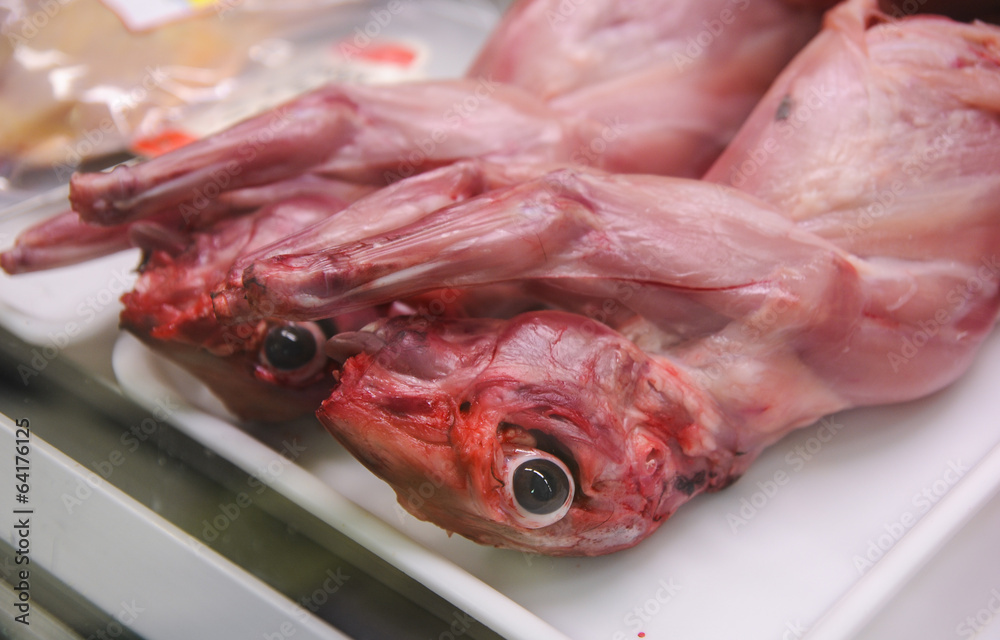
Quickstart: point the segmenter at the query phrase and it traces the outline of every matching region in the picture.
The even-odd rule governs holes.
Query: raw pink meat
[[[351,352],[338,385],[317,415],[346,447],[393,486],[404,508],[482,543],[553,554],[601,554],[634,545],[695,494],[724,487],[742,473],[761,450],[791,430],[846,407],[908,400],[937,390],[959,377],[996,321],[1000,298],[1000,63],[997,56],[1000,29],[983,24],[959,25],[940,18],[918,17],[889,21],[868,3],[852,0],[830,13],[825,33],[794,61],[709,177],[732,176],[813,98],[813,114],[740,185],[750,194],[713,182],[563,169],[438,210],[403,227],[333,247],[271,255],[247,267],[243,281],[250,305],[270,304],[276,316],[305,319],[446,286],[471,288],[501,282],[521,284],[564,310],[523,313],[508,320],[393,318],[336,338],[337,353]],[[408,500],[410,490],[430,482],[436,491],[418,505]],[[907,173],[920,161],[919,180]],[[881,203],[886,187],[896,198]]]

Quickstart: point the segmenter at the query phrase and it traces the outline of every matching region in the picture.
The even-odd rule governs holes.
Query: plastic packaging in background
[[[83,163],[117,154],[155,155],[220,129],[326,82],[393,82],[427,77],[433,42],[438,75],[460,75],[464,68],[448,68],[448,59],[466,60],[500,15],[497,4],[487,1],[457,2],[402,0],[361,1],[339,0],[128,0],[0,0],[0,192],[34,189],[64,182]],[[443,53],[433,30],[437,24],[448,28]],[[467,38],[455,25],[469,24]]]
[[[388,0],[348,2],[341,0],[216,0],[230,4],[204,9],[200,15],[140,33],[132,33],[97,0],[0,0],[2,27],[0,67],[0,115],[19,107],[17,118],[42,124],[46,115],[50,131],[40,130],[33,143],[39,150],[50,144],[55,156],[47,165],[10,151],[19,129],[6,117],[0,117],[0,247],[7,250],[24,230],[69,208],[67,180],[78,162],[132,148],[147,156],[223,128],[311,88],[327,82],[389,82],[409,79],[458,77],[463,74],[499,19],[504,0]],[[19,56],[68,56],[68,43],[59,45],[54,22],[78,4],[106,18],[124,46],[205,20],[214,28],[235,26],[239,10],[258,24],[232,40],[240,67],[227,78],[222,78],[195,99],[180,100],[161,85],[153,88],[144,102],[130,103],[126,115],[145,114],[126,127],[110,117],[115,103],[108,95],[121,96],[128,86],[115,71],[114,56],[105,48],[82,53],[91,61],[106,60],[102,73],[82,62],[44,65],[32,72],[12,58],[15,47]],[[107,326],[117,326],[118,296],[132,285],[106,273],[131,274],[140,257],[133,251],[66,268],[12,277],[0,271],[0,318],[5,326],[31,344],[86,342]],[[66,74],[76,64],[82,73],[61,102],[53,97],[51,78]],[[105,42],[82,18],[77,22],[81,42]],[[141,78],[145,66],[164,69],[167,63],[154,61],[131,64]],[[170,107],[152,102],[154,95],[177,101]],[[49,7],[50,13],[25,13],[25,7]],[[94,168],[114,162],[105,156],[87,167]],[[82,114],[90,116],[89,124],[79,121]],[[95,310],[88,300],[101,298]],[[61,28],[72,34],[75,30],[68,24]],[[93,102],[80,102],[83,96],[93,97]],[[36,98],[27,90],[36,87]],[[73,325],[72,336],[64,329]]]

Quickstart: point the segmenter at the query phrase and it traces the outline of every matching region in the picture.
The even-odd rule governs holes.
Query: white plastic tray
[[[305,451],[273,485],[330,524],[347,532],[460,606],[484,610],[487,624],[503,624],[507,637],[534,638],[542,636],[504,623],[519,612],[485,591],[474,592],[453,573],[437,574],[439,562],[451,562],[572,638],[798,638],[854,586],[862,590],[834,611],[835,621],[822,638],[850,638],[948,539],[935,533],[954,533],[998,487],[997,454],[966,496],[980,496],[975,500],[956,499],[956,490],[1000,439],[1000,400],[992,390],[1000,372],[1000,335],[988,341],[975,367],[958,384],[932,397],[903,405],[845,412],[787,437],[762,456],[743,479],[722,493],[697,498],[637,548],[602,558],[550,558],[482,547],[412,518],[396,505],[392,491],[351,458],[317,424]],[[127,393],[146,405],[168,396],[179,403],[179,394],[196,384],[181,371],[157,357],[132,337],[122,336],[115,349],[114,366]],[[190,435],[246,469],[258,468],[274,451],[210,412],[185,409],[178,421]],[[333,497],[332,488],[420,546],[404,544],[381,532],[387,546],[374,544],[371,532],[379,528]],[[964,603],[933,602],[940,618],[959,624],[968,612]],[[891,563],[882,561],[896,545],[901,550]],[[968,549],[968,554],[996,554],[993,549]],[[878,599],[861,583],[876,582]]]

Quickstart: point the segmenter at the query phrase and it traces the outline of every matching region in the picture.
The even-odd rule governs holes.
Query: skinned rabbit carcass
[[[266,256],[243,269],[238,288],[252,307],[268,304],[276,316],[302,320],[397,298],[442,285],[467,288],[504,283],[527,283],[560,310],[534,311],[504,319],[391,318],[337,338],[338,353],[355,344],[337,385],[317,414],[334,436],[396,490],[403,508],[484,544],[559,555],[600,555],[635,545],[696,494],[723,488],[737,478],[763,449],[790,431],[846,407],[905,401],[936,391],[963,374],[996,321],[1000,296],[1000,28],[927,17],[892,19],[865,0],[851,0],[828,14],[825,31],[790,65],[705,181],[606,173],[590,168],[561,169],[436,211],[414,223],[347,244]],[[407,490],[431,480],[436,491],[417,508],[405,501]]]
[[[122,326],[202,379],[241,419],[276,420],[306,413],[331,381],[331,364],[316,350],[309,361],[276,369],[266,356],[267,335],[283,343],[296,339],[312,342],[394,309],[421,308],[420,298],[394,308],[390,303],[344,317],[336,312],[300,331],[258,309],[247,315],[245,301],[216,293],[227,274],[238,274],[267,246],[304,231],[317,243],[339,244],[402,225],[416,216],[492,189],[499,172],[485,179],[462,162],[466,157],[511,160],[516,167],[569,162],[694,175],[716,156],[779,69],[818,27],[821,7],[800,8],[779,0],[751,3],[735,0],[705,2],[591,3],[556,19],[539,22],[537,16],[564,9],[550,0],[525,0],[511,9],[463,80],[386,86],[330,85],[213,136],[154,159],[119,167],[108,173],[78,174],[71,184],[72,210],[27,230],[1,258],[4,269],[13,273],[62,267],[127,248],[140,246],[144,256],[136,289],[123,298]],[[529,293],[510,287],[489,294],[449,293],[447,305],[435,298],[437,314],[494,315],[539,305]],[[429,171],[427,181],[410,181],[402,207],[390,186],[341,216],[344,205],[404,175]],[[558,48],[540,60],[520,57],[530,44]],[[216,323],[217,311],[232,325],[234,315],[243,313],[239,327]],[[725,27],[725,34],[705,31],[707,22]]]

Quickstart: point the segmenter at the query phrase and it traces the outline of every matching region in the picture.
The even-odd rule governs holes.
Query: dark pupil
[[[307,328],[296,325],[281,325],[268,330],[265,340],[265,354],[269,363],[277,369],[288,370],[299,368],[311,362],[317,351],[316,341],[312,333]]]
[[[513,495],[523,509],[535,514],[546,514],[554,512],[562,506],[568,497],[569,489],[569,484],[565,474],[560,467],[548,460],[542,459],[525,461],[515,471],[513,477]]]

